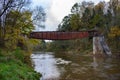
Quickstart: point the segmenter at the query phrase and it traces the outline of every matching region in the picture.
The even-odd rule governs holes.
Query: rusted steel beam
[[[65,40],[76,39],[88,37],[94,35],[94,32],[93,34],[94,30],[93,32],[91,31],[87,31],[73,32],[66,32],[52,31],[46,31],[44,32],[34,32],[30,33],[30,38],[40,39],[49,40]]]

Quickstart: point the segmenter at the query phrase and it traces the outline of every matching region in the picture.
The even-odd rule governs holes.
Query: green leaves
[[[70,22],[71,16],[72,15],[69,15],[64,17],[62,22],[59,24],[58,29],[60,31],[71,31],[72,29]]]
[[[79,14],[72,14],[71,16],[70,23],[73,31],[80,31],[78,30],[82,27],[81,24],[82,24]]]

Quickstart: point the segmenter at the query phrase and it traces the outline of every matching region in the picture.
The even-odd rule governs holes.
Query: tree
[[[6,19],[9,19],[7,17],[9,16],[6,16],[10,13],[12,12],[10,11],[16,10],[14,11],[18,11],[22,10],[23,6],[24,6],[30,2],[30,0],[0,0],[0,4],[1,2],[0,7],[0,45],[3,46],[4,46],[4,39],[6,32],[5,34],[6,30],[5,32],[6,23]],[[17,20],[17,15],[16,18]],[[15,23],[15,18],[14,21]],[[13,22],[12,25],[14,24]]]
[[[5,34],[4,39],[5,45],[9,50],[10,46],[12,50],[12,47],[14,50],[17,46],[22,47],[24,46],[22,45],[26,46],[26,44],[25,40],[24,35],[27,35],[31,30],[32,32],[32,30],[34,27],[32,23],[31,16],[33,15],[28,11],[20,12],[16,11],[12,10],[14,11],[10,11],[6,16],[7,16],[5,23],[6,24],[5,27]]]
[[[35,27],[33,26],[40,25],[42,25],[42,26],[39,27],[41,27],[44,26],[41,24],[45,21],[45,14],[44,10],[40,7],[35,8],[34,10],[30,10],[27,6],[30,4],[30,0],[1,0],[0,3],[1,1],[0,8],[0,47],[12,47],[12,45],[16,46],[14,48],[18,46],[18,45],[21,46],[25,45],[25,40],[27,36]]]
[[[32,19],[34,26],[38,27],[45,28],[44,23],[46,19],[46,15],[44,10],[41,6],[37,6],[34,10],[33,8],[32,15]]]
[[[80,16],[79,14],[73,14],[71,15],[70,24],[71,26],[73,31],[78,31],[82,29],[83,29],[83,28]]]
[[[67,15],[69,16],[65,16],[62,21],[58,26],[58,31],[71,31],[72,29],[70,22],[71,16],[72,15]]]
[[[104,2],[100,2],[97,4],[95,6],[93,2],[87,2],[83,1],[82,3],[78,3],[74,4],[72,8],[71,9],[71,14],[67,15],[69,16],[64,17],[64,18],[60,25],[59,24],[59,29],[57,30],[62,31],[76,31],[85,30],[96,29],[102,34],[100,35],[104,35],[107,39],[109,44],[109,46],[110,44],[113,49],[119,49],[118,45],[120,44],[119,42],[120,38],[119,31],[120,25],[119,21],[120,23],[120,1],[118,0],[109,0],[111,1],[107,3],[103,1]],[[88,45],[89,41],[86,39],[82,40],[84,41],[80,40],[80,42],[78,39],[79,44],[82,44],[78,46],[84,45]],[[77,40],[75,40],[75,41],[78,45]],[[112,40],[114,42],[109,42]],[[116,46],[118,47],[113,47]]]

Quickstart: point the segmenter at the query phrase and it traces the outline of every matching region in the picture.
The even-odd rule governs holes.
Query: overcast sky
[[[32,0],[32,6],[37,6],[35,5],[42,6],[43,7],[46,13],[47,18],[46,19],[45,25],[45,29],[38,28],[40,29],[36,28],[36,29],[42,31],[55,31],[56,30],[58,25],[62,20],[64,17],[65,16],[69,14],[72,6],[77,2],[88,1],[93,1],[94,3],[98,3],[100,1],[107,1],[107,2],[110,0]]]

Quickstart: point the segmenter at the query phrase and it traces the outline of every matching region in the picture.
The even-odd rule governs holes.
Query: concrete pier
[[[104,36],[97,36],[93,37],[93,54],[96,55],[104,55],[111,56],[112,55],[111,51],[106,43],[105,38],[104,40]]]

